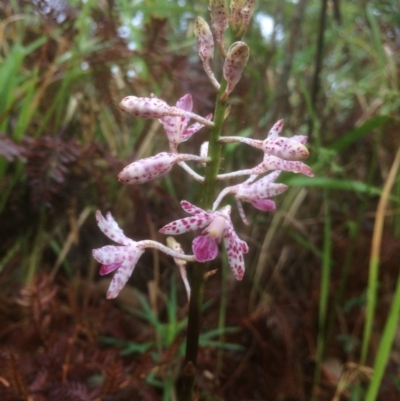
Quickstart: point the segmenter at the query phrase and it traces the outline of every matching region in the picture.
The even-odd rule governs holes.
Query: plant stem
[[[185,360],[177,388],[179,401],[192,401],[194,398],[194,389],[196,373],[197,358],[200,330],[201,306],[202,306],[204,285],[205,280],[204,276],[206,269],[206,265],[198,263],[193,266],[192,271],[188,271],[191,288],[191,295],[189,305]],[[226,82],[223,78],[217,97],[214,118],[214,125],[211,130],[209,140],[208,156],[212,161],[206,165],[204,184],[202,192],[201,207],[205,210],[211,209],[214,199],[218,172],[220,164],[222,145],[217,142],[221,135],[222,127],[224,121],[227,104],[220,101],[220,97],[224,93],[226,86]]]

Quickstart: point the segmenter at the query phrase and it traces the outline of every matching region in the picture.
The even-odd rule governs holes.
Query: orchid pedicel
[[[107,295],[109,299],[116,298],[129,279],[139,259],[147,248],[154,248],[172,257],[180,272],[189,301],[189,308],[185,359],[182,365],[182,379],[177,391],[179,401],[193,400],[200,322],[200,313],[205,279],[207,275],[206,262],[225,254],[234,277],[238,280],[245,278],[245,256],[250,247],[237,234],[231,217],[233,213],[230,205],[220,206],[227,196],[234,196],[242,222],[248,224],[241,202],[247,202],[260,211],[271,212],[277,208],[274,198],[288,189],[287,185],[277,182],[282,171],[313,176],[312,169],[303,162],[310,154],[305,145],[307,137],[298,135],[288,138],[281,135],[284,123],[282,119],[277,121],[263,140],[223,135],[223,124],[229,113],[229,96],[235,89],[251,56],[250,48],[242,39],[255,8],[256,0],[231,0],[229,8],[225,0],[209,0],[211,27],[202,17],[197,17],[194,23],[194,31],[198,53],[211,85],[217,90],[214,110],[204,117],[193,113],[193,100],[190,93],[176,99],[175,105],[171,106],[165,101],[151,94],[146,97],[126,96],[119,105],[123,112],[138,118],[149,118],[158,120],[166,133],[169,149],[150,157],[134,161],[123,169],[118,176],[120,183],[137,185],[158,179],[172,171],[175,165],[180,167],[202,186],[202,196],[196,205],[181,199],[182,209],[189,215],[170,222],[159,230],[161,234],[170,236],[165,238],[166,244],[151,240],[137,241],[127,238],[109,211],[104,217],[100,211],[96,212],[97,223],[101,231],[118,245],[109,245],[93,250],[93,256],[101,264],[100,275],[114,273]],[[260,161],[247,169],[220,174],[221,152],[224,144],[235,142],[260,150]],[[181,153],[179,148],[182,143],[188,140],[200,130],[208,131],[208,137],[201,147],[198,155]],[[214,55],[214,40],[222,61],[221,81],[216,80],[212,66]],[[174,236],[188,234],[192,236],[192,249],[185,250]],[[226,47],[225,33],[229,27],[237,40]],[[231,179],[242,179],[242,182],[226,185],[216,197],[217,187]],[[188,165],[189,161],[194,163],[200,173]],[[223,243],[226,252],[220,252]]]

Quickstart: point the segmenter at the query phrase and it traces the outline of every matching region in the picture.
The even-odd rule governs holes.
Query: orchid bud
[[[304,159],[309,156],[309,152],[307,148],[300,142],[296,140],[290,138],[280,137],[268,137],[263,143],[262,149],[266,154],[273,155],[285,160],[292,161],[299,161]]]
[[[172,168],[174,164],[188,160],[193,160],[201,162],[207,162],[208,159],[196,155],[184,154],[162,152],[157,155],[139,160],[132,163],[127,166],[119,173],[118,178],[121,183],[126,184],[140,184],[160,177],[168,173]]]
[[[214,75],[211,67],[210,62],[214,55],[214,42],[212,34],[209,26],[205,20],[201,17],[197,17],[195,21],[194,33],[197,39],[197,47],[199,55],[203,63],[204,70],[210,79],[211,82],[216,89],[219,91],[220,85]]]
[[[199,55],[203,62],[206,60],[211,60],[214,55],[214,42],[213,38],[212,33],[209,26],[205,20],[201,17],[196,17],[195,21],[194,32],[197,39],[197,47]]]
[[[225,0],[210,0],[209,5],[210,15],[211,13],[212,28],[214,29],[216,40],[224,56],[225,56],[224,37],[224,33],[228,26],[228,15],[229,13],[228,6]]]
[[[231,0],[230,9],[231,7],[231,12],[229,17],[229,21],[231,25],[232,29],[238,29],[240,26],[240,30],[237,36],[241,36],[245,31],[250,22],[250,20],[254,12],[257,0]]]
[[[221,98],[224,101],[227,97],[233,90],[240,79],[244,68],[246,66],[249,56],[249,48],[246,43],[242,42],[235,42],[229,47],[227,54],[224,64],[223,69],[223,75],[227,82],[227,86],[225,91]]]
[[[126,96],[119,104],[120,109],[130,115],[138,117],[147,118],[161,118],[165,116],[172,115],[177,115],[172,112],[174,108],[170,107],[167,103],[162,100],[155,97],[148,98],[144,97]]]

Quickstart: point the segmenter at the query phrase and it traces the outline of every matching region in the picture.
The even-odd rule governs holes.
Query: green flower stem
[[[191,289],[191,294],[189,306],[187,331],[185,360],[178,384],[178,401],[192,401],[194,398],[194,390],[200,329],[201,308],[203,300],[204,281],[205,283],[204,275],[206,271],[206,265],[198,263],[188,272]],[[222,145],[217,142],[221,135],[223,122],[224,122],[227,103],[220,101],[221,96],[224,92],[227,84],[223,78],[217,98],[214,116],[214,125],[211,130],[209,140],[208,156],[212,161],[206,165],[205,177],[202,194],[201,207],[205,210],[211,209],[215,196],[217,177],[220,164]]]

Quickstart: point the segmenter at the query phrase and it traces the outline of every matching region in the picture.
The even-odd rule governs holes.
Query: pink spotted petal
[[[177,145],[182,142],[182,134],[189,122],[190,118],[186,116],[166,116],[158,120],[163,126],[166,132],[169,141]],[[193,106],[192,97],[190,94],[186,94],[176,102],[176,107],[183,110],[191,112]]]
[[[140,256],[144,253],[144,249],[138,248],[137,247],[132,249],[132,251],[128,259],[124,260],[124,261],[118,269],[113,277],[108,290],[107,295],[107,299],[112,299],[116,298],[129,279],[135,267]]]
[[[271,170],[279,170],[292,172],[297,173],[301,173],[307,176],[313,177],[314,175],[310,167],[303,163],[298,161],[290,161],[284,160],[278,157],[270,155],[265,155],[262,165],[263,164],[266,170],[266,171]]]
[[[213,219],[208,215],[201,216],[197,214],[196,216],[184,218],[179,220],[174,221],[166,225],[159,230],[160,233],[165,234],[174,235],[181,234],[187,232],[196,230],[205,227]]]
[[[262,199],[258,200],[251,202],[253,206],[254,207],[259,210],[264,211],[273,211],[276,209],[276,205],[275,202],[269,199]]]
[[[113,263],[115,264],[106,265],[102,265],[99,271],[99,274],[103,276],[104,275],[106,275],[117,269],[121,266],[121,263]]]
[[[183,110],[191,112],[193,108],[193,102],[191,94],[186,94],[178,100],[175,106]]]
[[[197,122],[187,128],[182,134],[181,138],[181,142],[187,141],[190,137],[204,127],[204,125]],[[213,114],[210,114],[205,117],[205,118],[210,121],[212,118]]]
[[[218,254],[218,247],[214,239],[211,238],[207,235],[203,236],[199,236],[194,239],[192,243],[192,248],[195,258],[200,262],[204,262],[215,259]]]
[[[224,240],[225,248],[227,253],[229,265],[234,275],[237,280],[242,280],[245,271],[245,267],[243,253],[246,253],[248,250],[247,244],[243,241],[238,238],[232,227],[230,227],[225,231]]]
[[[308,137],[303,135],[295,135],[290,138],[290,139],[294,140],[298,142],[299,142],[304,145],[307,141]]]
[[[197,215],[204,216],[204,217],[208,215],[208,216],[211,215],[202,209],[188,202],[189,201],[182,200],[181,202],[181,206],[185,212],[186,211],[188,214]]]
[[[131,246],[118,246],[108,245],[101,248],[93,249],[92,253],[94,258],[100,263],[104,265],[121,264],[125,259],[129,257],[130,251]]]
[[[99,210],[96,213],[96,217],[97,223],[100,229],[107,237],[116,242],[123,245],[128,245],[132,243],[132,240],[131,240],[125,236],[122,230],[112,216],[110,212],[108,212],[105,219]],[[99,262],[102,263],[107,263],[105,262]]]
[[[301,143],[295,140],[289,138],[281,137],[268,137],[263,143],[263,149],[265,153],[278,157],[285,160],[292,161],[299,161],[304,159],[309,156],[309,152],[307,148]]]
[[[270,138],[277,138],[282,130],[284,125],[284,120],[282,119],[276,122],[270,130],[267,137]]]

